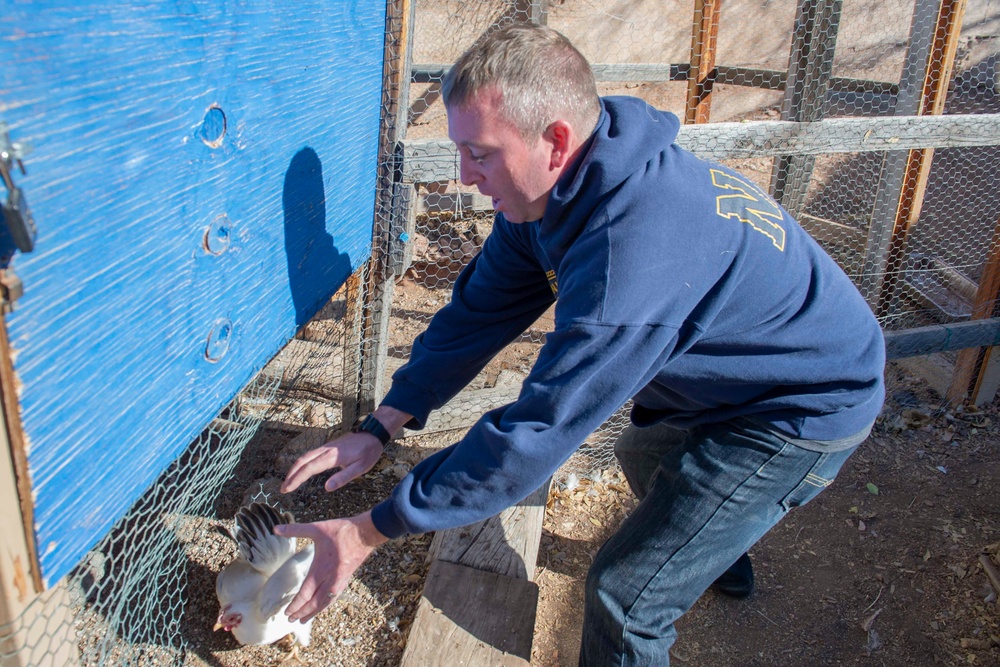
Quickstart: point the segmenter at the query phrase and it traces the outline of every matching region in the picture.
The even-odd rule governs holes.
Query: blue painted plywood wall
[[[32,143],[25,176],[14,175],[28,197],[39,231],[35,251],[13,260],[26,291],[8,320],[33,492],[36,537],[44,582],[49,585],[63,576],[147,488],[157,476],[369,255],[375,194],[385,5],[377,2],[319,2],[211,1],[120,3],[79,0],[72,2],[0,2],[0,120],[8,122],[12,139]]]

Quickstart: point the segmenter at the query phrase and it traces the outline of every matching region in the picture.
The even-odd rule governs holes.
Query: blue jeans
[[[641,502],[598,553],[587,577],[580,663],[589,667],[630,666],[666,667],[669,663],[669,649],[676,637],[675,623],[719,576],[793,508],[805,504],[828,486],[867,431],[840,452],[820,453],[792,444],[745,418],[726,423],[705,426],[686,431],[660,425],[647,428],[628,427],[614,447],[626,478]]]

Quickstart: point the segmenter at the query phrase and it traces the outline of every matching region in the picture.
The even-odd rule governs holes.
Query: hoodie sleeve
[[[413,415],[409,428],[423,428],[429,413],[445,404],[468,384],[497,353],[529,327],[555,301],[543,272],[532,252],[527,235],[497,215],[496,223],[482,250],[461,273],[455,285],[450,303],[436,313],[426,331],[414,341],[409,361],[393,375],[391,388],[381,403]]]
[[[577,321],[550,333],[517,401],[486,413],[461,441],[425,459],[396,487],[390,499],[373,508],[372,518],[379,531],[391,538],[405,534],[445,529],[480,521],[523,499],[547,480],[594,430],[652,378],[655,369],[660,368],[675,348],[677,330],[659,325],[614,325]]]

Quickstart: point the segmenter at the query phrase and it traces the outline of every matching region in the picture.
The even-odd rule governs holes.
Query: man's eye
[[[478,154],[470,152],[470,158],[478,163],[482,163],[486,158],[486,154]]]

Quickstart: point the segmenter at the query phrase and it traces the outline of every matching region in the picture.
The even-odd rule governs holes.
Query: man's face
[[[460,177],[463,184],[476,186],[482,194],[491,197],[494,209],[503,213],[507,220],[514,223],[538,220],[543,216],[548,196],[560,173],[552,163],[552,144],[541,137],[527,143],[512,124],[498,117],[496,111],[500,101],[500,93],[494,89],[485,89],[479,93],[463,108],[452,107],[447,109],[449,136],[458,146],[460,157]]]

